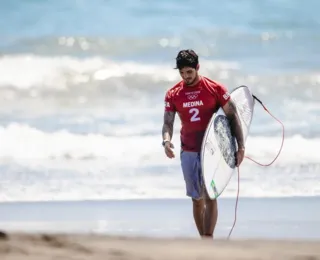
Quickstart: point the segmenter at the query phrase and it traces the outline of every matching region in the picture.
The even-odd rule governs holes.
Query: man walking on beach
[[[240,165],[244,157],[245,150],[242,130],[235,106],[226,88],[220,84],[206,77],[199,75],[198,71],[199,67],[198,55],[192,50],[181,50],[176,57],[176,67],[179,71],[182,80],[167,91],[165,97],[165,108],[162,134],[165,153],[168,158],[174,158],[173,144],[171,143],[173,132],[175,114],[178,113],[182,126],[180,133],[181,149],[180,154],[181,166],[184,177],[186,188],[186,195],[192,199],[193,203],[193,216],[199,233],[201,237],[213,237],[213,235],[218,215],[217,200],[211,200],[208,195],[205,189],[202,178],[200,160],[200,155],[202,140],[207,126],[213,114],[221,107],[222,107],[231,124],[232,133],[236,138],[238,145],[238,149],[236,157],[238,166]]]

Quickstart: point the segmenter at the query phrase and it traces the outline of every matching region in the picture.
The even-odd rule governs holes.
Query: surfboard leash
[[[259,102],[266,112],[278,122],[282,127],[282,140],[280,148],[277,155],[276,156],[271,162],[267,164],[263,164],[258,162],[251,158],[246,156],[244,157],[252,161],[261,166],[269,166],[274,163],[279,156],[283,147],[285,135],[285,128],[283,123],[273,115],[272,114],[261,101],[262,100],[258,99],[255,95],[252,95],[254,99],[255,99]]]
[[[278,122],[279,122],[282,127],[282,140],[280,148],[277,155],[276,156],[270,163],[265,164],[258,162],[255,160],[247,156],[244,156],[244,158],[248,159],[261,166],[269,166],[274,163],[279,156],[282,150],[284,142],[285,134],[285,129],[284,124],[271,113],[262,102],[260,99],[259,99],[254,95],[252,95],[255,100],[257,100],[267,113]],[[240,186],[240,170],[238,166],[238,174],[237,194],[235,208],[235,213],[234,222],[232,227],[230,231],[228,237],[228,241],[236,224],[237,216],[238,202],[239,198]]]

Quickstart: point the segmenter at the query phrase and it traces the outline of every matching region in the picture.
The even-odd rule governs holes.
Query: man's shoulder
[[[203,76],[202,75],[203,82],[207,84],[204,85],[207,85],[211,87],[215,87],[213,88],[223,86],[220,82],[217,81],[207,77]]]
[[[209,78],[205,78],[205,85],[207,85],[207,90],[208,88],[209,92],[213,93],[222,105],[229,101],[230,97],[230,93],[229,93],[227,88],[222,84]]]
[[[183,89],[183,81],[181,81],[177,83],[168,89],[166,92],[167,95],[173,95],[179,91]]]

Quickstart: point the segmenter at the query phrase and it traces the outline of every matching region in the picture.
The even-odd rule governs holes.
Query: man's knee
[[[204,200],[202,199],[196,199],[192,198],[193,206],[196,208],[202,208],[204,205]]]
[[[217,207],[217,199],[215,199],[213,200],[207,197],[205,199],[205,204],[207,208],[211,208],[212,209],[216,207]]]

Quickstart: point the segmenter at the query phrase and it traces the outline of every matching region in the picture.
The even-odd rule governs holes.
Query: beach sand
[[[50,259],[96,259],[147,260],[179,260],[232,259],[253,259],[257,260],[270,259],[277,259],[285,260],[290,259],[301,260],[305,259],[311,260],[320,259],[320,242],[314,241],[264,240],[205,240],[186,238],[162,238],[111,236],[87,234],[50,234],[40,233],[36,234],[24,233],[3,233],[0,242],[0,259],[6,260],[39,259],[45,260]]]
[[[216,240],[202,240],[198,237],[191,213],[190,202],[186,200],[139,200],[117,201],[40,202],[0,203],[0,227],[8,236],[0,235],[0,260],[51,259],[59,260],[74,259],[155,260],[164,260],[177,259],[181,260],[230,259],[280,259],[311,260],[320,259],[320,213],[319,206],[320,198],[281,198],[267,199],[241,198],[237,221],[230,240],[226,240],[234,219],[234,199],[220,199],[220,213],[215,235]]]

